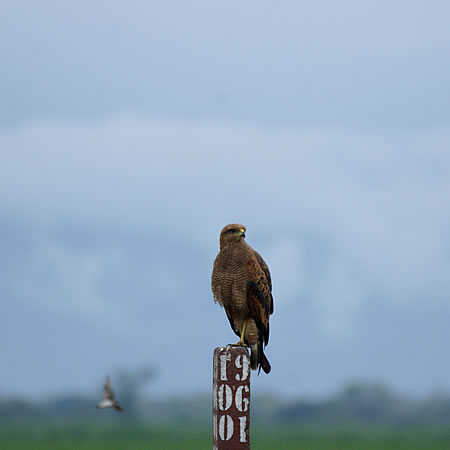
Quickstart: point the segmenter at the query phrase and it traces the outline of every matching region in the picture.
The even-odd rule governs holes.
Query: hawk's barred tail
[[[271,366],[263,351],[262,343],[260,342],[251,346],[251,352],[250,361],[252,370],[258,370],[258,375],[262,367],[264,373],[269,374],[271,370]]]
[[[255,344],[250,346],[251,350],[250,361],[251,369],[253,370],[257,370],[259,365],[259,347],[260,347],[259,343]]]
[[[260,359],[259,363],[260,365],[260,369],[262,368],[265,373],[268,374],[269,374],[271,370],[271,366],[268,360],[262,350],[262,348],[261,347],[260,354]]]

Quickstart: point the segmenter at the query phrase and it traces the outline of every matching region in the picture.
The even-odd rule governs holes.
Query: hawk
[[[220,234],[220,250],[214,262],[211,283],[214,300],[224,307],[232,329],[240,339],[236,345],[249,346],[251,350],[250,362],[253,370],[259,369],[268,374],[272,368],[263,351],[269,340],[269,317],[273,312],[273,304],[271,276],[267,265],[261,256],[246,243],[245,238],[246,226],[239,224],[229,224],[224,227]]]
[[[115,399],[114,394],[112,390],[110,378],[109,376],[106,376],[104,386],[104,399],[97,403],[96,407],[101,409],[110,407],[117,411],[123,412],[124,410],[123,409]]]

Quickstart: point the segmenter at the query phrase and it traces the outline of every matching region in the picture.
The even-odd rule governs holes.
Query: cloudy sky
[[[404,392],[423,394],[438,389],[450,389],[450,274],[450,5],[447,1],[344,2],[203,1],[59,2],[3,1],[0,10],[0,296],[3,308],[0,317],[1,361],[0,394],[45,395],[69,390],[82,392],[96,388],[106,373],[153,364],[160,374],[150,389],[156,394],[206,392],[211,388],[213,347],[236,341],[224,313],[212,300],[210,276],[221,226],[234,221],[247,225],[247,241],[263,255],[273,275],[275,306],[267,355],[274,371],[253,379],[253,391],[322,396],[355,379],[383,381]]]

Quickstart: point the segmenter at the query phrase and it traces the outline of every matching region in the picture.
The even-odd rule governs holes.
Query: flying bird
[[[124,410],[123,409],[115,399],[114,394],[112,390],[110,378],[109,376],[106,376],[104,386],[104,399],[97,403],[96,407],[101,409],[104,408],[112,408],[117,411],[123,412]]]
[[[251,350],[250,362],[252,370],[261,369],[267,374],[271,371],[271,366],[263,351],[269,340],[269,317],[273,312],[273,302],[271,276],[267,265],[261,256],[246,243],[245,238],[246,226],[239,224],[229,224],[224,227],[220,234],[220,250],[214,262],[211,283],[214,300],[224,307],[232,329],[240,339],[236,345],[249,346]]]

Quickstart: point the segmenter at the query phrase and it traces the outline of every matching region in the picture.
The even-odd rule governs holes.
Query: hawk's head
[[[221,232],[220,237],[220,243],[221,249],[225,245],[238,242],[245,238],[246,227],[241,224],[229,224],[224,227]]]

